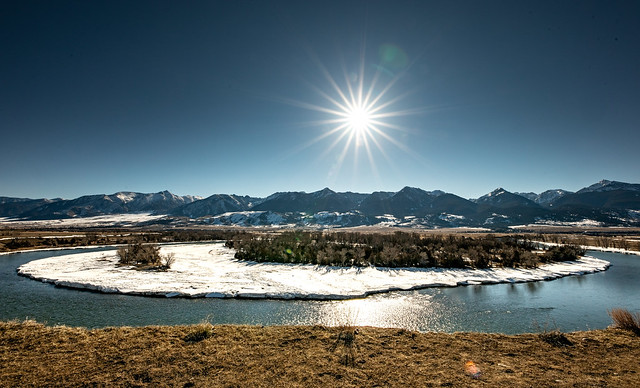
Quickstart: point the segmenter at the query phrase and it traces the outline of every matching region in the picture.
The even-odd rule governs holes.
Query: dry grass
[[[632,313],[625,309],[612,309],[608,313],[612,319],[615,327],[617,328],[631,331],[640,336],[640,312]]]
[[[187,333],[183,339],[187,342],[199,342],[209,338],[214,335],[214,329],[213,325],[208,322],[205,322],[192,326],[191,330]]]
[[[405,330],[361,327],[350,338],[346,329],[317,326],[298,327],[210,326],[213,334],[197,341],[184,341],[191,333],[202,332],[199,326],[159,326],[136,328],[125,327],[90,330],[66,327],[49,327],[29,321],[25,322],[0,322],[0,387],[56,386],[164,386],[285,387],[443,386],[636,386],[640,378],[640,340],[628,331],[612,329],[564,334],[574,346],[556,347],[542,340],[539,334],[510,335],[470,333],[418,333]],[[358,350],[352,362],[345,364],[341,348]],[[477,369],[479,378],[473,378],[468,369],[470,360]]]
[[[573,342],[570,341],[565,334],[557,330],[551,331],[546,331],[538,335],[544,341],[553,346],[558,347],[569,346],[573,346]]]
[[[337,328],[338,332],[334,343],[331,347],[331,352],[339,352],[341,355],[340,363],[346,366],[356,366],[357,352],[359,348],[357,341],[357,336],[359,332],[357,328],[350,326],[342,326]]]
[[[540,339],[549,344],[556,347],[573,346],[573,342],[570,341],[565,334],[557,329],[555,322],[552,322],[552,329],[550,329],[550,322],[545,322],[542,326],[536,322],[535,325],[536,328],[539,333],[538,335]]]

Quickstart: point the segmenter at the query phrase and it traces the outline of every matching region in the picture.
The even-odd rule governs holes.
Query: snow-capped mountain
[[[625,191],[636,191],[640,192],[640,184],[633,184],[615,181],[601,180],[601,181],[588,187],[582,189],[577,192],[577,194],[581,194],[591,192],[599,192],[616,191],[620,190]]]
[[[175,195],[168,191],[162,191],[162,192],[147,194],[131,192],[119,192],[113,195],[107,197],[111,200],[117,203],[116,198],[122,202],[132,212],[165,212],[180,206],[202,199],[201,197],[193,196],[190,195],[182,196]]]
[[[260,199],[247,196],[242,196],[223,194],[215,194],[211,196],[179,207],[171,211],[172,215],[184,216],[192,218],[196,218],[204,216],[211,216],[231,212],[244,211],[251,208],[255,203],[259,203]]]
[[[328,188],[313,192],[278,192],[264,198],[224,194],[216,194],[204,199],[192,196],[178,196],[166,191],[148,194],[132,192],[120,192],[109,195],[89,195],[70,200],[54,199],[33,199],[0,197],[0,217],[25,220],[44,220],[135,213],[150,213],[164,216],[161,221],[166,224],[194,225],[203,224],[211,225],[324,227],[370,225],[416,227],[437,227],[458,226],[503,228],[513,225],[536,223],[547,224],[640,225],[640,185],[604,180],[574,193],[560,189],[548,190],[542,193],[515,193],[499,188],[477,199],[468,200],[439,190],[429,191],[413,187],[406,187],[396,192],[375,192],[368,194],[334,191]]]
[[[47,202],[16,215],[14,217],[33,219],[45,219],[79,217],[100,216],[98,215],[132,213],[147,212],[165,214],[179,206],[196,201],[200,197],[188,196],[178,196],[166,191],[148,194],[129,192],[120,192],[109,195],[89,195],[70,200],[54,200]]]
[[[506,208],[522,206],[525,207],[535,207],[539,206],[535,202],[520,195],[509,192],[502,188],[497,188],[497,189],[475,200],[476,203],[482,205],[488,205],[500,208]]]
[[[24,213],[28,212],[41,206],[57,201],[58,199],[50,200],[52,199],[32,199],[22,198],[0,197],[0,217],[17,217]]]
[[[258,205],[254,206],[252,210],[283,212],[297,212],[314,213],[322,211],[339,212],[344,212],[355,209],[361,201],[365,198],[366,194],[360,194],[348,192],[344,193],[337,193],[327,188],[313,193],[297,192],[286,192],[276,193],[268,197]]]
[[[521,193],[517,192],[513,194],[516,194],[522,196],[540,205],[549,205],[560,198],[564,196],[572,193],[572,192],[560,189],[551,189],[538,194],[532,192],[526,193]]]
[[[632,184],[620,182],[603,180],[595,184],[571,194],[561,197],[552,203],[555,208],[581,208],[598,209],[621,210],[640,210],[640,184]]]
[[[421,216],[430,213],[429,209],[435,199],[445,194],[441,191],[429,192],[421,189],[407,186],[395,193],[375,192],[361,202],[358,208],[362,213],[370,215],[378,215],[391,214],[397,217],[412,216],[410,215]]]

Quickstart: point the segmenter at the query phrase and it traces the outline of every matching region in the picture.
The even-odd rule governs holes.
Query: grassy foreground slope
[[[508,335],[472,333],[420,333],[397,329],[362,327],[354,334],[353,328],[332,328],[317,326],[295,327],[215,326],[204,324],[193,326],[124,327],[89,330],[80,328],[50,327],[29,321],[25,322],[0,322],[0,386],[172,386],[177,387],[204,386],[245,387],[302,386],[306,387],[351,386],[597,386],[633,387],[640,383],[640,338],[629,331],[612,329],[560,334],[560,339],[539,334]],[[477,380],[465,373],[465,364],[472,360],[482,373]]]

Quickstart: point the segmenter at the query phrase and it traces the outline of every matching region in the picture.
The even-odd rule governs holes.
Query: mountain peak
[[[578,191],[578,193],[597,192],[619,190],[640,191],[640,184],[632,184],[623,182],[607,180],[601,180],[601,181]]]
[[[487,196],[496,196],[501,195],[507,193],[507,191],[501,187],[500,187],[487,194]]]
[[[406,186],[402,188],[398,193],[407,193],[405,194],[414,193],[418,193],[423,194],[427,192],[423,190],[422,189],[408,186]]]
[[[127,203],[132,201],[137,197],[137,193],[131,192],[119,192],[113,195],[116,197],[124,203]]]
[[[538,206],[536,203],[522,195],[512,193],[500,187],[491,192],[475,200],[476,203],[494,206],[499,208],[518,207],[534,207]]]
[[[178,196],[166,190],[154,193],[123,191],[108,195],[100,194],[84,196],[69,200],[32,199],[0,197],[0,216],[28,220],[38,220],[145,212],[190,218],[195,220],[178,222],[213,222],[205,217],[217,217],[227,213],[235,215],[227,221],[230,225],[271,225],[273,213],[290,225],[304,226],[317,224],[339,226],[374,225],[382,222],[389,225],[430,227],[453,226],[519,225],[532,223],[577,222],[588,220],[605,225],[640,226],[640,185],[609,180],[602,180],[575,193],[559,189],[548,190],[542,193],[514,193],[499,187],[477,199],[468,200],[438,190],[428,191],[407,185],[397,192],[374,192],[370,194],[335,192],[328,187],[312,192],[279,192],[263,198],[225,194],[215,194],[205,199],[192,196]],[[238,223],[235,219],[246,219],[248,212],[257,218],[247,224]]]
[[[561,189],[551,189],[538,194],[532,192],[528,193],[522,193],[518,192],[513,194],[519,195],[536,203],[540,205],[552,206],[552,203],[567,195],[574,193]]]
[[[416,201],[421,201],[428,197],[432,197],[429,193],[419,188],[410,187],[406,186],[396,193],[393,197],[400,198],[405,198],[409,200]]]
[[[313,196],[319,198],[327,196],[334,194],[336,194],[335,192],[327,187],[325,187],[325,188],[316,192],[312,193]]]

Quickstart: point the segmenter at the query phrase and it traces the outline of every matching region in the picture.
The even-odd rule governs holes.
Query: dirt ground
[[[220,325],[125,327],[88,330],[83,328],[49,327],[31,321],[21,322],[0,322],[0,387],[46,386],[263,387],[367,387],[406,386],[438,387],[451,386],[522,387],[567,386],[590,387],[640,387],[640,337],[628,331],[613,329],[568,333],[545,333],[514,335],[470,333],[421,333],[398,329],[308,326],[294,327],[272,327]]]

